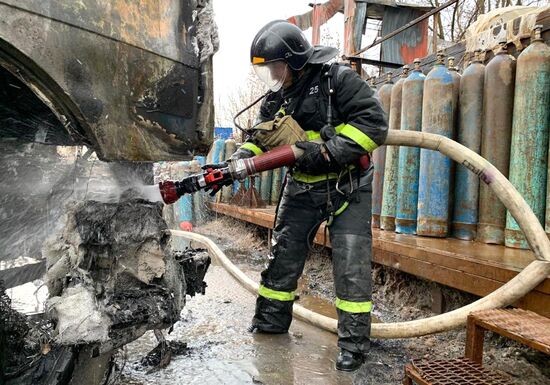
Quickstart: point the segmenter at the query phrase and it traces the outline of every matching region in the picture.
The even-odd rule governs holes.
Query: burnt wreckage
[[[85,1],[0,0],[0,119],[1,175],[11,181],[0,189],[0,218],[7,223],[13,212],[38,213],[37,221],[56,210],[56,221],[63,212],[66,220],[61,231],[47,241],[34,233],[32,241],[3,248],[0,259],[6,261],[25,255],[40,261],[32,265],[0,270],[0,384],[83,384],[102,383],[112,366],[112,354],[121,346],[139,337],[146,331],[167,328],[177,321],[187,295],[204,292],[204,275],[211,260],[205,252],[173,250],[160,204],[140,200],[128,192],[115,202],[87,200],[73,203],[65,212],[66,195],[51,193],[47,208],[37,199],[21,198],[12,186],[28,185],[28,173],[18,173],[24,165],[44,181],[47,167],[32,167],[32,153],[19,150],[30,143],[58,146],[86,146],[89,150],[78,160],[84,163],[93,151],[101,161],[115,162],[112,169],[139,169],[150,174],[152,169],[143,162],[191,159],[194,154],[204,153],[211,142],[213,129],[212,56],[218,45],[211,1],[207,0],[125,0],[113,2]],[[24,315],[14,311],[4,290],[43,277],[49,289],[46,314]],[[22,235],[20,225],[0,225],[3,240],[13,240]],[[65,189],[73,180],[60,178],[54,185]],[[150,183],[152,175],[141,176]]]
[[[104,203],[91,200],[75,204],[68,211],[64,229],[46,242],[42,253],[46,259],[47,271],[45,280],[49,290],[47,318],[28,318],[10,309],[8,298],[3,294],[0,300],[5,329],[3,345],[11,352],[4,357],[4,373],[8,384],[66,384],[72,376],[77,362],[84,367],[77,374],[103,364],[107,372],[101,372],[100,377],[108,378],[110,359],[117,348],[138,338],[148,330],[169,328],[178,320],[187,295],[203,294],[206,286],[203,280],[211,260],[206,252],[192,250],[176,251],[171,248],[169,231],[162,215],[162,204],[132,198],[129,194],[116,203]]]

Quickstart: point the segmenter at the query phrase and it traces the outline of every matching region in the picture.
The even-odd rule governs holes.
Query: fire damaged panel
[[[415,58],[426,56],[428,51],[428,20],[424,20],[416,25],[407,29],[398,35],[381,43],[381,60],[394,63],[407,64],[412,63]],[[399,7],[395,8],[385,6],[381,34],[384,36],[408,23],[413,20],[423,15],[426,11],[419,9]]]
[[[208,86],[200,76],[208,62],[208,56],[201,58],[201,48],[209,45],[197,41],[196,25],[211,13],[201,12],[202,8],[194,9],[196,3],[190,0],[154,1],[139,1],[119,0],[114,2],[92,1],[88,2],[23,0],[19,1],[0,1],[0,64],[27,85],[52,111],[62,123],[68,120],[86,135],[80,143],[92,145],[102,160],[148,161],[186,159],[197,153],[205,152],[212,136],[211,120],[196,122],[201,111],[213,109],[211,98],[199,98],[199,90]],[[213,21],[206,22],[201,23],[215,30]],[[211,38],[216,34],[200,33]],[[202,94],[208,94],[212,90],[201,90]]]
[[[196,1],[190,0],[122,0],[106,1],[98,0],[86,1],[58,0],[54,1],[28,0],[2,0],[0,3],[6,4],[23,12],[39,15],[49,20],[54,20],[64,24],[134,46],[141,49],[150,51],[190,66],[197,66],[198,60],[193,41],[195,37],[192,30],[194,26],[193,13]]]

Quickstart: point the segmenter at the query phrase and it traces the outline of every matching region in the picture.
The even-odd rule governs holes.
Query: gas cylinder
[[[268,170],[261,173],[261,186],[260,193],[262,200],[267,204],[271,203],[270,202],[271,193],[272,175],[272,170]]]
[[[177,223],[180,230],[188,231],[192,231],[193,213],[193,194],[185,194],[174,204],[175,216],[176,223]],[[175,177],[179,180],[191,175],[191,162],[186,161],[176,163],[176,168]]]
[[[421,149],[420,162],[417,221],[417,235],[440,237],[446,237],[449,229],[449,222],[451,166],[451,160],[437,151]],[[456,106],[454,102],[457,98],[458,89],[452,74],[444,65],[444,57],[443,53],[438,53],[436,63],[425,79],[422,110],[422,132],[437,134],[452,138],[455,125],[455,112]]]
[[[399,170],[397,192],[396,223],[396,232],[407,234],[416,234],[416,229],[418,194],[418,185],[420,154],[420,148],[403,146],[399,151]],[[411,74],[403,81],[402,98],[403,102],[401,112],[401,130],[421,131],[422,127],[422,106],[424,83],[426,77],[422,72],[420,67],[421,61],[415,58],[414,63],[415,67]]]
[[[530,206],[540,222],[544,224],[545,214],[547,180],[548,148],[550,117],[550,49],[541,38],[542,26],[536,26],[531,44],[519,55],[517,61],[510,163],[510,181]],[[505,235],[505,242],[506,246],[517,248],[528,248],[529,246],[521,230],[512,215],[508,211]]]
[[[386,157],[386,146],[381,146],[373,151],[372,155],[373,167],[372,202],[372,225],[375,229],[380,227],[380,216],[382,204],[382,197],[384,181],[384,173]],[[391,92],[393,85],[392,78],[392,74],[391,72],[387,74],[386,83],[378,90],[377,94],[383,109],[389,119]]]
[[[457,137],[458,142],[476,153],[480,153],[480,148],[483,112],[483,100],[485,67],[481,60],[481,50],[476,50],[472,62],[464,71],[460,80],[459,91],[459,113]],[[453,218],[452,225],[452,233],[455,238],[466,240],[471,240],[475,239],[477,226],[478,212],[479,180],[478,176],[471,172],[463,165],[459,164],[455,169]]]
[[[455,59],[452,55],[448,59],[448,69],[453,79],[453,106],[455,127],[453,132],[456,134],[458,123],[458,114],[459,108],[458,103],[459,97],[461,76],[458,71],[458,69],[455,65]]]
[[[288,171],[287,167],[282,167],[281,170],[281,185],[283,185],[285,181],[287,172]]]
[[[212,162],[213,163],[218,163],[222,162],[225,158],[225,142],[222,138],[218,138],[214,141],[213,145]]]
[[[236,141],[232,138],[230,138],[224,141],[224,156],[223,160],[228,159],[237,149]],[[221,198],[221,202],[225,203],[229,203],[233,194],[233,185],[229,186],[224,186],[222,189]]]
[[[205,156],[197,155],[193,157],[193,160],[196,160],[199,164],[201,166],[205,165],[206,159],[206,157]]]
[[[274,169],[272,173],[271,193],[270,202],[273,205],[277,205],[278,203],[281,186],[281,170],[279,167],[278,169]]]
[[[386,146],[386,158],[382,199],[382,205],[380,217],[380,226],[382,230],[395,231],[395,222],[397,195],[397,189],[399,150],[399,146]],[[403,68],[400,78],[391,90],[390,114],[388,128],[394,130],[401,130],[401,124],[402,90],[403,83],[408,75],[409,68],[406,64]]]
[[[508,177],[510,154],[510,148],[512,128],[512,117],[514,101],[514,91],[516,67],[516,59],[508,54],[506,40],[499,42],[500,48],[494,58],[490,60],[485,69],[484,82],[484,95],[483,99],[484,111],[483,126],[481,140],[481,155],[501,172],[504,176]],[[492,244],[504,244],[504,229],[506,222],[506,209],[489,186],[484,183],[480,183],[479,202],[479,216],[477,230],[477,241]]]
[[[256,177],[254,181],[254,187],[257,191],[259,194],[261,190],[261,179],[260,175],[256,175]]]

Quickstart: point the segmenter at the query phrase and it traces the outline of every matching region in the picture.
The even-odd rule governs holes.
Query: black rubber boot
[[[337,370],[350,372],[359,369],[364,362],[364,357],[362,353],[356,353],[343,349],[342,348],[337,358],[336,365]]]
[[[276,334],[280,334],[287,333],[292,320],[292,311],[293,301],[280,301],[257,296],[256,309],[249,331],[254,332]]]

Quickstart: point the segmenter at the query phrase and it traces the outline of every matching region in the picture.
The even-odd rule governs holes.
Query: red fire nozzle
[[[172,204],[178,200],[179,198],[176,187],[174,182],[170,180],[165,181],[159,182],[159,187],[161,196],[163,200],[166,204]]]

